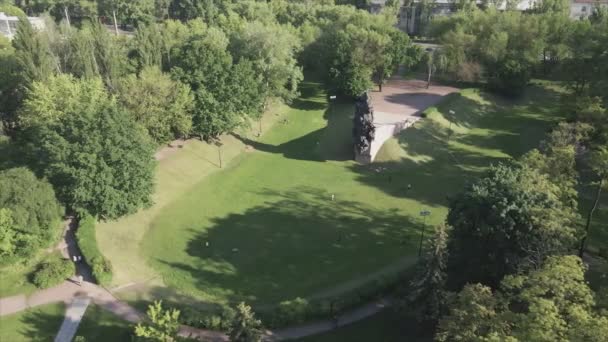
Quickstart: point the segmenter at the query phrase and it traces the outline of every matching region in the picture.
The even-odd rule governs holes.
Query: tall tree
[[[260,114],[264,98],[259,77],[254,71],[250,62],[244,61],[234,65],[231,55],[227,52],[228,40],[224,33],[215,28],[209,28],[205,36],[194,36],[180,49],[180,53],[176,58],[172,73],[177,79],[190,86],[195,97],[195,108],[193,118],[193,132],[205,139],[211,139],[230,131],[242,124],[246,123],[249,118],[257,118]]]
[[[577,216],[573,208],[565,205],[559,198],[559,188],[537,171],[524,167],[499,165],[491,167],[487,176],[469,187],[462,193],[452,198],[446,223],[453,227],[450,235],[449,248],[450,257],[448,271],[450,282],[457,288],[468,282],[480,282],[494,287],[507,274],[511,274],[522,269],[538,267],[548,256],[563,253],[571,247],[577,235],[575,220]]]
[[[62,210],[58,203],[51,185],[45,180],[40,180],[29,170],[25,168],[14,168],[0,172],[0,210],[3,210],[2,226],[3,236],[2,241],[4,253],[7,258],[3,258],[3,261],[14,260],[13,256],[21,258],[31,256],[41,248],[46,246],[57,237],[60,229],[59,221],[62,214]],[[11,244],[7,244],[10,240]]]
[[[591,153],[589,162],[591,169],[594,173],[596,178],[597,188],[592,206],[588,212],[585,227],[584,235],[580,243],[579,256],[582,258],[585,251],[587,240],[589,235],[590,227],[593,217],[593,215],[599,204],[602,191],[602,189],[608,186],[608,147],[603,147],[596,150]]]
[[[13,44],[15,48],[17,60],[19,61],[20,73],[24,80],[26,85],[28,85],[35,81],[44,80],[59,71],[59,67],[58,62],[52,52],[48,41],[38,32],[37,32],[27,20],[22,20],[18,26],[16,35]]]
[[[72,210],[78,212],[87,211],[96,216],[103,218],[116,218],[133,212],[151,202],[150,196],[153,190],[154,159],[153,158],[154,146],[143,129],[132,120],[129,114],[118,108],[115,101],[104,94],[97,98],[101,80],[82,80],[77,93],[61,93],[56,96],[47,96],[61,90],[52,88],[53,82],[37,85],[28,97],[27,111],[31,117],[44,118],[47,114],[44,106],[36,105],[41,103],[58,110],[50,119],[31,120],[32,124],[26,133],[24,138],[30,142],[27,147],[31,162],[41,174],[47,176],[56,189],[59,198]],[[62,109],[58,102],[71,104]],[[85,97],[94,101],[81,101]],[[60,76],[69,80],[70,76]]]
[[[231,43],[231,50],[236,60],[243,58],[252,62],[256,73],[261,75],[263,84],[267,91],[268,96],[282,98],[286,100],[292,100],[297,94],[297,86],[303,77],[301,68],[297,64],[296,56],[300,47],[299,38],[286,27],[276,24],[267,24],[257,21],[246,23],[236,34]]]
[[[450,314],[441,319],[436,337],[438,341],[595,341],[599,342],[608,339],[608,316],[596,311],[593,293],[588,286],[584,278],[585,269],[580,259],[574,256],[548,258],[542,268],[523,275],[508,276],[502,281],[500,289],[495,293],[488,287],[478,284],[467,284],[450,305]]]
[[[192,127],[193,97],[188,86],[173,80],[166,74],[162,73],[157,67],[151,67],[142,70],[139,76],[130,75],[119,82],[117,89],[118,98],[120,102],[132,116],[135,121],[143,125],[147,130],[149,135],[159,144],[168,142],[176,138],[184,138],[188,136]]]
[[[448,256],[447,244],[448,242],[448,229],[442,225],[435,228],[435,232],[424,258],[419,262],[416,274],[409,287],[408,296],[405,304],[408,309],[412,310],[418,320],[425,322],[435,323],[443,314],[447,303],[446,284],[447,276],[446,272]]]
[[[251,307],[242,302],[237,305],[235,315],[229,329],[229,333],[230,341],[235,342],[260,342],[262,339],[262,324],[260,320],[256,319],[252,310]]]
[[[170,342],[179,340],[178,337],[178,332],[180,324],[179,319],[180,312],[175,309],[163,309],[161,301],[155,301],[154,303],[148,306],[147,314],[148,322],[138,323],[135,327],[135,336],[147,341]]]

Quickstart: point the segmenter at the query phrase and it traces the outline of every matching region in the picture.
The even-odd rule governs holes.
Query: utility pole
[[[64,6],[64,13],[66,21],[68,26],[71,26],[70,20],[68,12],[68,10],[67,6]]]
[[[116,12],[113,8],[112,12],[113,16],[113,20],[114,24],[115,34],[118,36],[119,35],[116,16]]]
[[[424,237],[424,231],[426,224],[426,217],[430,215],[432,213],[428,210],[422,210],[419,215],[423,217],[423,225],[421,228],[420,232],[421,236],[420,234],[419,248],[418,255],[420,258],[422,254],[422,245]]]

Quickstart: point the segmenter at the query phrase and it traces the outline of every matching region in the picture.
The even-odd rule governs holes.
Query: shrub
[[[95,229],[95,219],[90,215],[82,215],[79,220],[79,226],[76,232],[76,236],[81,253],[82,252],[84,260],[88,263],[92,270],[92,274],[97,282],[98,284],[106,285],[110,283],[112,279],[112,269],[110,261],[105,258],[101,253],[96,242]]]
[[[48,288],[59,284],[74,274],[74,265],[71,261],[57,258],[43,262],[33,276],[32,282],[39,288]]]
[[[222,307],[218,313],[210,313],[201,311],[191,307],[186,307],[185,309],[181,310],[180,323],[198,328],[222,331],[228,331],[235,316],[235,311],[229,307]]]
[[[600,247],[599,250],[599,255],[603,258],[608,260],[608,247]]]

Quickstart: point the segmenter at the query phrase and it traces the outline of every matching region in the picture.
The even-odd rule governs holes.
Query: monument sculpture
[[[355,110],[353,130],[355,160],[361,163],[367,164],[372,162],[371,149],[371,145],[374,138],[375,132],[373,107],[371,103],[371,98],[367,92],[357,98],[355,105]]]

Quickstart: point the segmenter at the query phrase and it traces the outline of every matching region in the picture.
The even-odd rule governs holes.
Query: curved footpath
[[[93,283],[93,278],[89,268],[84,262],[76,263],[76,275],[58,286],[38,291],[29,296],[19,295],[0,299],[0,316],[8,315],[39,306],[59,302],[67,303],[66,317],[55,340],[57,342],[70,342],[77,330],[78,325],[89,303],[93,303],[123,319],[133,323],[141,321],[146,316],[117,298],[108,290]],[[264,341],[278,341],[294,339],[326,332],[371,316],[390,306],[393,301],[389,298],[382,298],[340,315],[334,320],[325,320],[273,331],[267,330],[264,334]],[[65,258],[72,260],[73,256],[80,255],[74,233],[76,227],[73,220],[69,220],[66,224],[62,241],[57,247]],[[202,341],[229,341],[228,336],[221,332],[213,331],[186,326],[181,326],[179,334],[184,337],[195,338]],[[77,275],[82,275],[85,281],[78,286]]]

